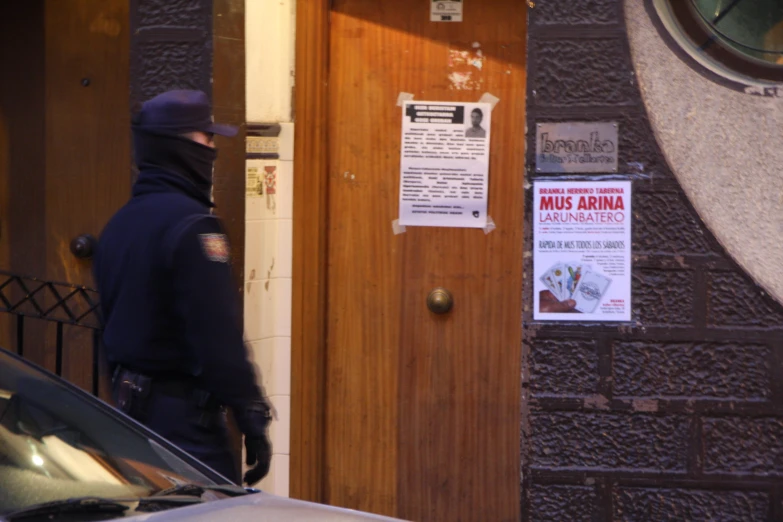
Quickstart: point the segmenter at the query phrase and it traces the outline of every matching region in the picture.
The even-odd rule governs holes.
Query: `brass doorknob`
[[[427,306],[430,311],[436,314],[444,314],[449,312],[453,306],[453,298],[450,292],[444,288],[439,287],[431,291],[427,298]]]

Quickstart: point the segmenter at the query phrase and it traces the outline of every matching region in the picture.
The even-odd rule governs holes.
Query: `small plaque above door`
[[[463,14],[463,0],[431,0],[431,13],[430,22],[462,22]]]

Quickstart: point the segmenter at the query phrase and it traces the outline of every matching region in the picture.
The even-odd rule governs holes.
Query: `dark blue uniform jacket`
[[[215,394],[223,404],[235,408],[261,397],[252,365],[247,358],[241,327],[241,306],[227,257],[227,242],[220,222],[210,211],[212,204],[207,195],[188,179],[172,172],[154,168],[142,170],[134,187],[131,200],[110,220],[100,237],[94,261],[94,273],[101,298],[101,309],[105,325],[104,336],[105,353],[112,368],[119,364],[133,371],[159,377],[192,375],[200,387]]]

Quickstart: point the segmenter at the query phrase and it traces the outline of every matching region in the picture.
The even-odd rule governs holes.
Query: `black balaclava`
[[[183,136],[148,132],[136,129],[133,133],[134,137],[135,160],[142,176],[148,170],[162,170],[176,174],[191,182],[194,186],[207,200],[211,199],[213,165],[217,155],[217,150],[213,148],[194,141]]]

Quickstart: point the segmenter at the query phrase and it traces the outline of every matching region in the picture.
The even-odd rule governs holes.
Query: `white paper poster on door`
[[[534,319],[545,321],[609,321],[626,322],[631,320],[631,182],[619,181],[584,182],[538,182],[533,185],[534,195]]]
[[[485,228],[487,223],[488,182],[491,118],[491,106],[487,103],[461,103],[406,101],[403,105],[401,156],[400,206],[399,223],[406,226]]]

